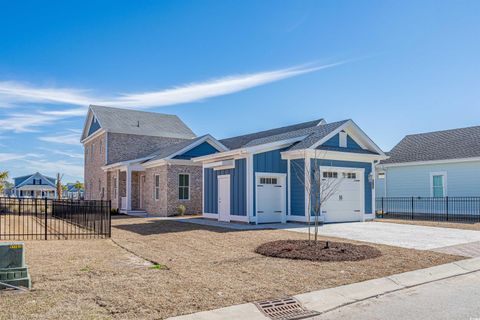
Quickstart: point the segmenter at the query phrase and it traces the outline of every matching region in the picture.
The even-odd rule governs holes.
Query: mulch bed
[[[374,258],[381,256],[381,252],[376,248],[366,245],[358,245],[349,243],[326,241],[291,240],[290,240],[279,240],[262,244],[254,251],[265,256],[292,259],[316,261],[357,261]]]

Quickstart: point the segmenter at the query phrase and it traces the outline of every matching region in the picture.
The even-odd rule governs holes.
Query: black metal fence
[[[410,220],[442,221],[455,222],[467,222],[469,223],[480,222],[480,197],[383,197],[376,199],[376,214],[377,218],[386,218]]]
[[[69,239],[108,238],[111,236],[111,201],[89,200],[73,200],[67,199],[63,200],[51,199],[27,198],[12,198],[0,197],[0,240]]]

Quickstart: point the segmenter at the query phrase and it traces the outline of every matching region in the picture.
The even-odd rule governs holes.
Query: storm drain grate
[[[306,310],[296,299],[292,298],[283,298],[285,299],[280,299],[264,301],[257,302],[255,303],[258,309],[264,313],[265,315],[274,320],[294,320],[303,319],[319,315],[319,313],[315,311]]]

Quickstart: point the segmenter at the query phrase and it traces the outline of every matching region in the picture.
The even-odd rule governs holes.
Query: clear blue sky
[[[82,149],[78,141],[88,103],[104,102],[119,106],[140,107],[145,110],[177,114],[198,134],[210,133],[221,138],[323,117],[329,122],[351,117],[380,146],[388,152],[405,134],[476,125],[480,125],[480,18],[480,1],[168,1],[0,1],[0,170],[9,170],[13,176],[39,171],[52,176],[60,170],[68,181],[80,179],[83,171]],[[313,68],[338,62],[345,63],[314,71]],[[225,93],[223,85],[234,86]]]

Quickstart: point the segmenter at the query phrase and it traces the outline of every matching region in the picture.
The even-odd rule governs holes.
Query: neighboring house
[[[83,199],[84,197],[84,190],[85,189],[81,188],[80,189],[75,186],[77,184],[75,183],[67,183],[66,188],[67,189],[63,191],[63,198],[66,199]]]
[[[187,214],[200,213],[202,204],[202,172],[201,165],[193,162],[191,158],[226,150],[226,147],[209,135],[197,137],[177,116],[157,113],[106,107],[93,105],[89,107],[81,139],[85,152],[84,182],[85,186],[85,199],[111,200],[112,208],[118,208],[121,212],[133,214],[146,212],[153,215],[168,216],[177,214],[180,205],[185,206]]]
[[[471,127],[410,135],[403,138],[388,154],[390,158],[381,162],[377,167],[377,184],[376,197],[438,197],[453,196],[457,197],[480,196],[480,126]]]
[[[40,173],[36,172],[36,173],[29,175],[14,178],[14,186],[12,190],[13,196],[20,197],[45,198],[56,198],[56,179],[54,178],[45,176]]]
[[[380,148],[351,120],[328,123],[322,120],[308,122],[227,139],[220,140],[229,150],[197,158],[193,160],[202,163],[204,177],[203,216],[221,221],[240,221],[252,223],[265,223],[295,221],[306,222],[311,209],[305,182],[310,180],[306,173],[313,172],[312,167],[318,164],[324,179],[342,179],[335,194],[323,206],[320,219],[326,222],[359,221],[373,218],[375,198],[373,178],[375,162],[387,158]]]

